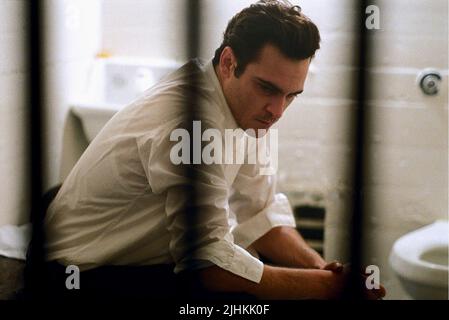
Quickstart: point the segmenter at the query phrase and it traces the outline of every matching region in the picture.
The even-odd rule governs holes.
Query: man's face
[[[220,68],[223,91],[232,113],[237,123],[243,130],[250,129],[269,129],[282,115],[285,110],[298,94],[302,93],[310,62],[310,59],[302,60],[292,60],[286,57],[275,47],[271,45],[267,45],[262,48],[257,60],[248,64],[243,73],[237,78],[233,75],[237,62],[231,48],[228,47],[224,49],[218,68]]]

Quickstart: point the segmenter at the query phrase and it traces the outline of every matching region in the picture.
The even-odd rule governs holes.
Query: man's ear
[[[221,53],[219,65],[220,65],[220,70],[222,74],[225,78],[228,78],[232,76],[236,67],[236,59],[233,51],[231,47],[227,46],[226,46]]]

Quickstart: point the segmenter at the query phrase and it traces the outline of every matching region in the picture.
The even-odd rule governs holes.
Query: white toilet
[[[432,299],[448,299],[448,249],[449,225],[447,221],[436,221],[436,222],[407,234],[398,239],[394,244],[390,256],[390,264],[398,277],[403,287],[412,298],[421,300]]]

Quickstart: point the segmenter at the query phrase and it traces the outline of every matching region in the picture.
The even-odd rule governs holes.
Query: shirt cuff
[[[287,226],[296,227],[295,219],[289,202],[287,198],[284,194],[280,193],[275,195],[274,200],[271,204],[254,216],[236,226],[232,231],[234,238],[234,242],[244,248],[246,248],[274,227],[281,226]]]
[[[178,262],[173,272],[178,273],[184,270],[191,269],[199,269],[208,265],[203,263],[198,264],[197,261],[206,260],[211,262],[219,267],[251,281],[259,283],[262,277],[263,271],[263,263],[254,257],[248,252],[240,246],[224,241],[219,241],[197,250],[195,254],[194,258],[186,258]]]

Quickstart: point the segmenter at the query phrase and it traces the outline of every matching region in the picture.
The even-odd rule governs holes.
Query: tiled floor
[[[14,299],[16,294],[19,290],[23,288],[23,273],[25,262],[21,260],[12,259],[0,256],[0,300],[9,300]]]

